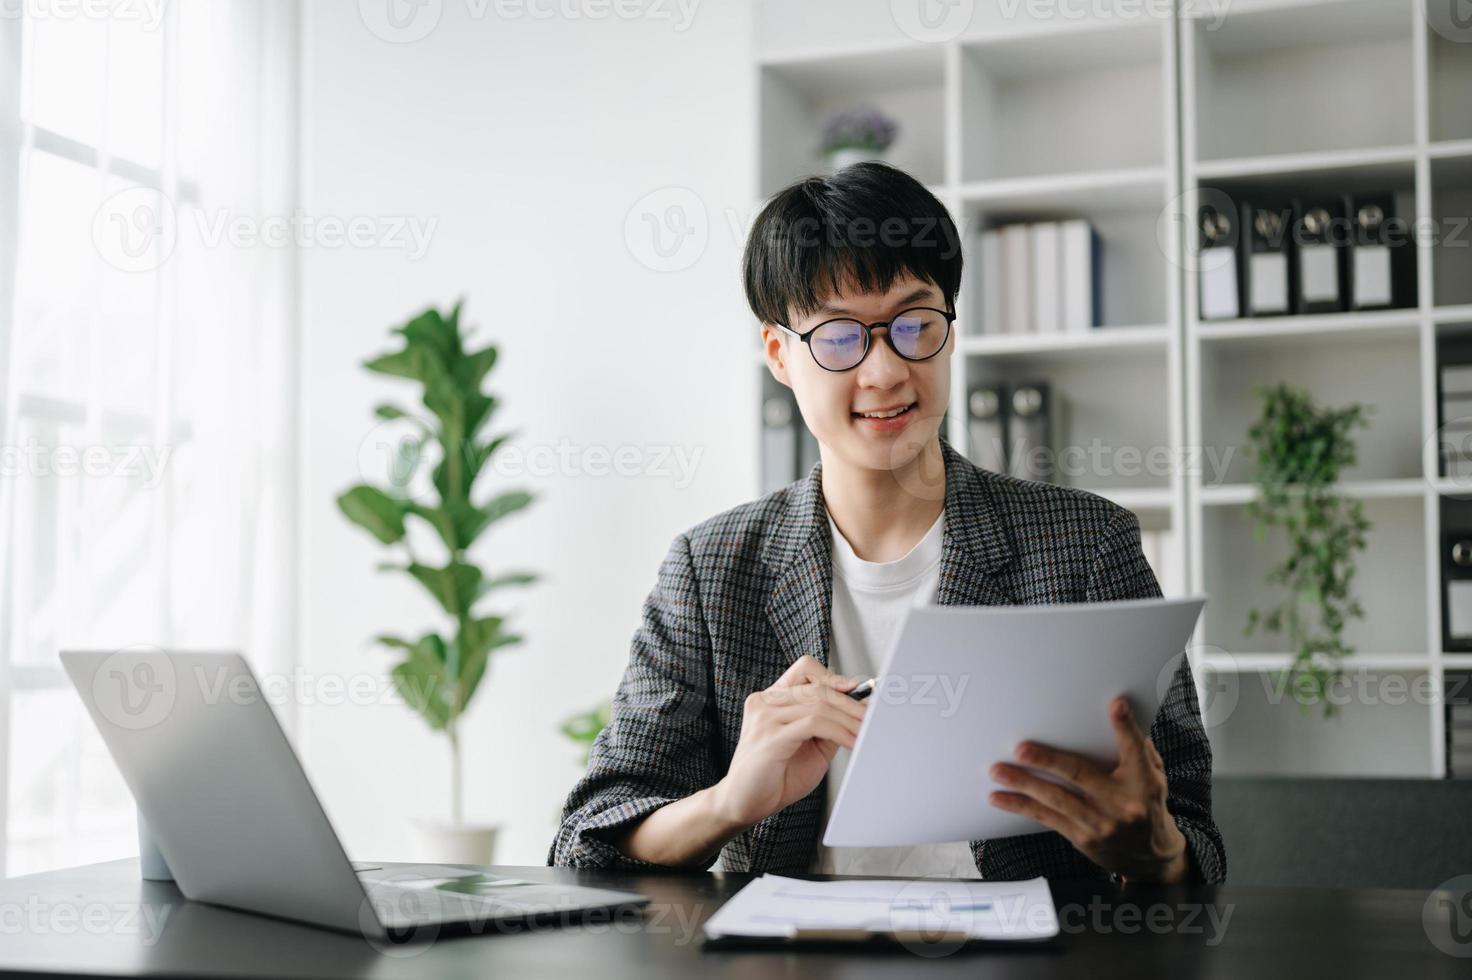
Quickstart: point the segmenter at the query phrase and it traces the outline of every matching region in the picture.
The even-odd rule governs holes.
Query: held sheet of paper
[[[918,607],[910,611],[882,668],[823,838],[825,846],[892,846],[977,840],[1041,832],[1046,828],[1026,817],[992,806],[988,793],[1006,788],[990,779],[990,766],[1001,761],[1015,763],[1014,746],[1026,739],[1085,754],[1104,767],[1117,764],[1116,742],[1107,713],[1111,698],[1125,694],[1146,733],[1178,670],[1205,597],[1014,607]]]
[[[1015,941],[1040,941],[1059,934],[1055,905],[1046,880],[1040,877],[1025,881],[979,881],[944,879],[807,881],[768,873],[752,881],[708,919],[703,927],[707,938],[795,939],[807,934],[901,934],[935,942],[942,937]]]

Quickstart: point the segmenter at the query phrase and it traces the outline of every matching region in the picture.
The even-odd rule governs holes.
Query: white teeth
[[[862,417],[880,419],[891,418],[903,413],[909,408],[906,406],[886,413],[862,413]]]

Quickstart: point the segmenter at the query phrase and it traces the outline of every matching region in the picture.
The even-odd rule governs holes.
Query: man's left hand
[[[1009,789],[991,793],[990,802],[999,808],[1027,816],[1064,836],[1089,860],[1130,880],[1176,882],[1185,880],[1189,871],[1186,840],[1167,808],[1168,783],[1161,755],[1134,719],[1122,696],[1110,704],[1110,717],[1119,751],[1118,765],[1107,771],[1081,755],[1031,742],[1020,743],[1015,754],[1019,763],[1064,779],[1073,787],[1059,785],[1016,765],[1001,763],[992,766],[991,777]]]

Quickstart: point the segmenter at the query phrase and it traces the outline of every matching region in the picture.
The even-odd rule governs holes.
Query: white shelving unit
[[[1306,388],[1323,403],[1371,405],[1370,427],[1359,433],[1360,458],[1341,489],[1362,501],[1372,527],[1354,586],[1367,614],[1345,631],[1358,653],[1349,661],[1348,699],[1333,722],[1300,712],[1291,698],[1272,698],[1271,678],[1292,660],[1283,650],[1245,651],[1241,627],[1250,605],[1267,597],[1259,586],[1271,549],[1252,543],[1245,505],[1254,497],[1249,460],[1239,455],[1221,474],[1192,473],[1188,480],[1190,585],[1214,596],[1196,639],[1203,649],[1228,648],[1232,654],[1207,653],[1198,659],[1202,691],[1232,676],[1238,705],[1216,735],[1220,770],[1423,776],[1445,772],[1444,717],[1439,698],[1445,670],[1467,668],[1441,651],[1438,541],[1442,493],[1457,489],[1436,477],[1434,369],[1438,340],[1466,321],[1472,258],[1426,241],[1417,245],[1418,307],[1409,310],[1201,323],[1194,275],[1184,277],[1187,441],[1210,449],[1241,445],[1258,406],[1249,388],[1282,380]],[[1184,212],[1194,216],[1200,189],[1251,194],[1255,189],[1392,190],[1402,216],[1423,220],[1472,213],[1472,120],[1464,94],[1472,53],[1429,30],[1418,0],[1329,0],[1278,2],[1240,0],[1217,28],[1188,16],[1180,18]]]
[[[899,117],[903,131],[890,159],[928,184],[956,217],[967,251],[967,281],[960,294],[947,438],[966,448],[966,392],[978,379],[1047,380],[1067,401],[1061,434],[1064,446],[1165,447],[1176,464],[1163,474],[1111,471],[1064,479],[1135,509],[1146,532],[1166,534],[1161,581],[1168,594],[1204,591],[1213,597],[1191,650],[1220,772],[1426,776],[1444,773],[1444,724],[1439,702],[1416,696],[1417,685],[1438,692],[1447,670],[1472,670],[1472,655],[1441,651],[1438,539],[1442,499],[1463,488],[1436,477],[1434,364],[1439,341],[1472,333],[1472,229],[1459,242],[1418,243],[1418,307],[1410,310],[1201,323],[1183,230],[1193,235],[1198,188],[1395,190],[1402,215],[1423,220],[1472,214],[1472,44],[1440,37],[1420,15],[1420,0],[1236,0],[1224,10],[1193,19],[1190,4],[1174,19],[1063,19],[1024,24],[977,16],[975,27],[943,41],[921,42],[895,34],[833,48],[821,42],[758,56],[758,200],[806,174],[823,172],[814,146],[824,114],[867,101]],[[1332,721],[1302,711],[1274,682],[1291,655],[1243,632],[1247,610],[1275,598],[1262,582],[1274,552],[1254,543],[1246,507],[1254,494],[1246,431],[1259,407],[1252,389],[1279,379],[1305,388],[1326,404],[1372,404],[1371,426],[1359,434],[1360,459],[1342,489],[1362,501],[1373,526],[1355,585],[1368,617],[1349,626],[1351,684],[1372,684],[1374,696],[1353,698]],[[1009,222],[1087,217],[1102,238],[1103,324],[1084,336],[983,334],[977,321],[975,241],[980,230]],[[1225,684],[1233,708],[1220,713],[1209,706]]]

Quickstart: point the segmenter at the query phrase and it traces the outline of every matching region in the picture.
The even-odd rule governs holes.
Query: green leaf
[[[408,572],[425,586],[448,614],[458,617],[468,611],[477,594],[483,574],[478,567],[459,561],[455,561],[442,568],[415,563],[408,565]]]
[[[443,730],[452,714],[447,698],[447,687],[442,666],[420,655],[412,655],[392,669],[391,675],[396,688],[407,704],[421,715],[433,730]]]
[[[524,491],[508,491],[495,497],[482,509],[486,526],[528,506],[535,499],[532,495]]]
[[[501,632],[503,617],[491,616],[470,620],[464,624],[458,636],[460,660],[461,705],[467,704],[473,696],[485,672],[492,651],[517,639],[514,635]]]
[[[496,589],[505,587],[530,585],[538,581],[539,576],[530,572],[512,572],[484,579],[481,585],[478,596],[483,596]]]
[[[403,539],[406,505],[372,486],[358,485],[338,497],[337,502],[340,509],[347,518],[370,532],[384,544],[393,544]]]
[[[482,381],[494,366],[498,355],[497,349],[493,344],[464,357],[455,364],[454,373],[457,382],[464,391],[479,391]]]
[[[436,376],[435,369],[427,360],[423,351],[408,349],[379,356],[364,362],[365,368],[376,373],[428,383]]]
[[[408,348],[424,351],[442,366],[447,366],[455,361],[460,353],[458,332],[454,324],[444,319],[436,309],[430,308],[396,331],[405,337]]]
[[[382,403],[375,407],[374,414],[379,418],[387,420],[394,420],[404,418],[412,419],[414,417],[405,410],[395,405],[388,403]]]

